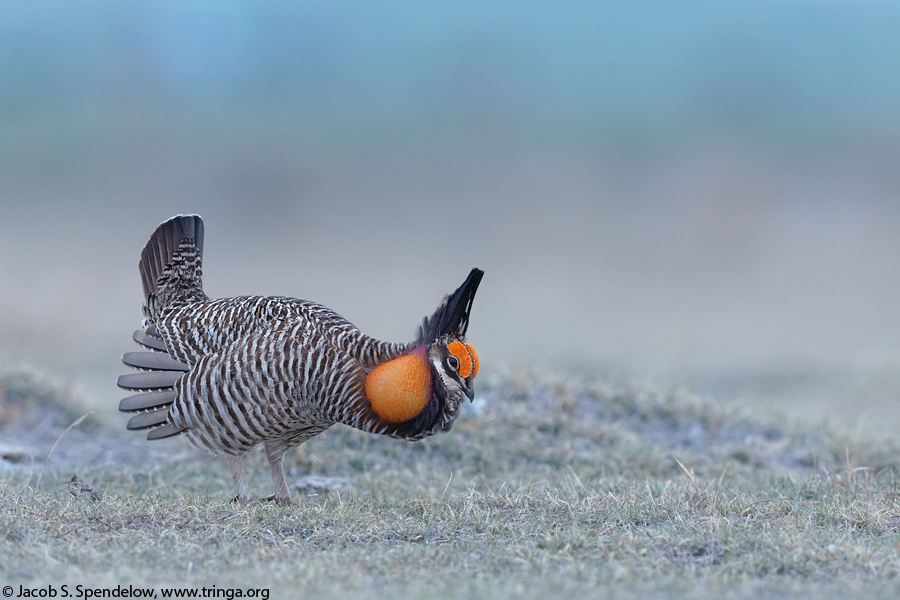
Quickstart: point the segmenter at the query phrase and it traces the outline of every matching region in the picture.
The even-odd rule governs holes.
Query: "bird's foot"
[[[290,506],[294,505],[290,497],[280,498],[275,495],[271,495],[261,499],[260,502],[275,502],[281,506]]]

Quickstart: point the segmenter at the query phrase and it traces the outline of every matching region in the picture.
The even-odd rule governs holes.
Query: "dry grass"
[[[300,497],[294,508],[259,503],[240,508],[226,501],[234,491],[223,462],[175,443],[161,446],[122,437],[118,415],[106,414],[92,435],[65,437],[51,459],[39,489],[33,490],[39,465],[13,465],[0,472],[0,573],[3,583],[112,585],[129,584],[270,588],[273,598],[302,594],[368,598],[397,595],[433,598],[584,596],[599,593],[627,598],[668,597],[674,593],[696,597],[755,598],[863,593],[871,597],[895,597],[900,588],[898,446],[895,442],[831,428],[792,424],[747,415],[684,392],[558,379],[524,371],[497,376],[483,390],[483,408],[462,416],[453,432],[416,444],[371,438],[345,428],[329,431],[292,460],[289,479],[310,473],[353,478],[351,491]],[[104,495],[99,502],[75,499],[64,488],[73,471]],[[256,495],[272,493],[263,458],[257,453],[247,461]],[[34,437],[36,448],[45,450],[62,426]],[[101,459],[78,445],[103,444]]]

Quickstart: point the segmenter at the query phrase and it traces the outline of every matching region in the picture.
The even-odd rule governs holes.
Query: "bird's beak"
[[[469,399],[471,403],[474,399],[474,387],[470,387],[465,389],[465,394]]]

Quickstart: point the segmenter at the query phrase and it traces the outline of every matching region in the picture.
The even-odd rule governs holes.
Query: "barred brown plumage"
[[[277,296],[250,296],[209,300],[202,288],[203,223],[199,215],[179,215],[161,223],[142,251],[139,265],[145,296],[143,327],[132,336],[146,351],[124,353],[123,362],[141,372],[120,376],[118,386],[138,392],[120,401],[120,411],[138,413],[128,421],[128,429],[149,429],[148,440],[183,434],[194,444],[227,455],[228,466],[238,488],[238,501],[249,502],[250,494],[241,463],[243,453],[261,443],[265,445],[279,503],[291,503],[281,462],[286,452],[339,422],[372,433],[415,441],[451,427],[464,396],[472,399],[478,360],[473,348],[465,343],[472,301],[484,272],[473,268],[463,285],[443,300],[435,312],[424,320],[413,343],[388,343],[369,337],[332,310],[310,301]]]

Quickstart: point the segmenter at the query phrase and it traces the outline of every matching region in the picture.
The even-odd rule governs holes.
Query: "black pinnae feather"
[[[445,297],[431,317],[426,317],[419,329],[417,337],[417,343],[422,345],[430,343],[444,336],[449,336],[460,339],[464,337],[467,330],[472,303],[476,292],[484,273],[483,271],[477,268],[473,268],[464,283],[453,293]]]

